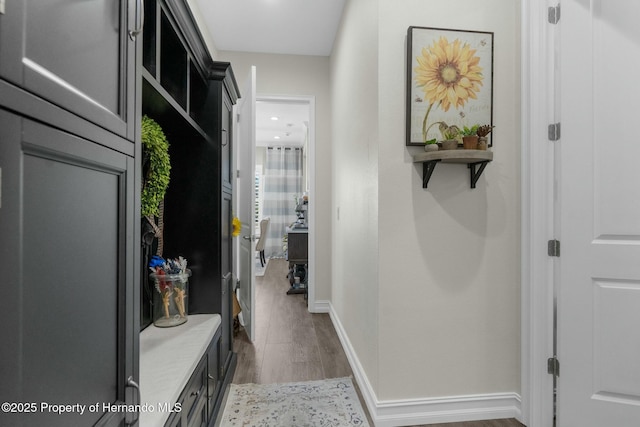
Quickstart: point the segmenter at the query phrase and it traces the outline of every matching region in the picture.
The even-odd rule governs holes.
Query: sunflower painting
[[[426,141],[434,139],[440,140],[439,125],[443,122],[450,126],[456,124],[459,128],[470,127],[476,124],[492,124],[493,33],[418,27],[409,27],[407,37],[407,134],[406,145],[424,145]]]

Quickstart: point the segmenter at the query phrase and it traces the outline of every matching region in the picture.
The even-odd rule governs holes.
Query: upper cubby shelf
[[[180,20],[185,11],[179,8],[177,3],[146,1],[145,6],[145,27],[143,33],[143,77],[155,86],[163,89],[162,94],[171,98],[180,110],[204,128],[207,117],[203,112],[208,94],[207,90],[208,86],[207,81],[211,60],[202,49],[195,48],[199,45],[193,41],[198,35],[188,31],[188,26],[180,26]]]
[[[475,188],[478,180],[487,164],[493,160],[493,152],[489,150],[480,150],[458,149],[456,150],[441,150],[430,152],[419,153],[413,156],[413,163],[423,163],[423,188],[427,188],[428,183],[435,167],[439,163],[453,163],[466,164],[470,172],[470,187]]]

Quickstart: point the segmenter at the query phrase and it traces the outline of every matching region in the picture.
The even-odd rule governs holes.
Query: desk
[[[286,294],[306,294],[307,290],[306,266],[308,263],[308,228],[296,227],[291,228],[287,228],[288,240],[288,254],[287,258],[290,264],[289,279],[291,287]],[[303,286],[298,287],[294,287],[294,279],[296,268],[304,268],[305,276],[301,282]]]
[[[308,264],[308,228],[287,228],[288,240],[288,261],[297,264]]]

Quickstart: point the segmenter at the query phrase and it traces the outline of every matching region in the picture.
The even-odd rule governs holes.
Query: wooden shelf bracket
[[[436,165],[442,160],[438,159],[437,160],[433,160],[429,161],[423,163],[423,183],[422,188],[427,188],[428,187],[428,183],[434,170],[436,166]]]
[[[414,163],[423,163],[422,188],[428,188],[428,183],[437,164],[441,162],[444,163],[453,163],[466,164],[470,172],[470,188],[475,188],[478,181],[488,163],[493,160],[493,154],[491,151],[471,150],[457,150],[444,150],[433,152],[420,153],[413,156]]]
[[[489,161],[483,161],[476,163],[468,163],[468,167],[470,171],[470,188],[474,189],[478,180],[483,172],[485,168]]]

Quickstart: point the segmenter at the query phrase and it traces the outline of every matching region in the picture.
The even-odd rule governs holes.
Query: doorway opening
[[[308,259],[306,271],[306,284],[309,311],[315,312],[315,201],[314,196],[315,182],[315,98],[311,96],[278,96],[256,95],[256,129],[255,166],[256,198],[254,228],[256,235],[260,235],[260,223],[262,219],[269,218],[268,237],[264,245],[264,257],[262,261],[257,256],[254,270],[259,274],[264,271],[270,258],[282,258],[287,256],[287,228],[296,222],[308,230]],[[281,167],[298,168],[301,177],[295,185],[286,187],[280,179],[276,184],[269,177],[274,158],[283,159],[274,163],[292,163]],[[304,202],[305,212],[297,211],[296,206],[302,206]]]

